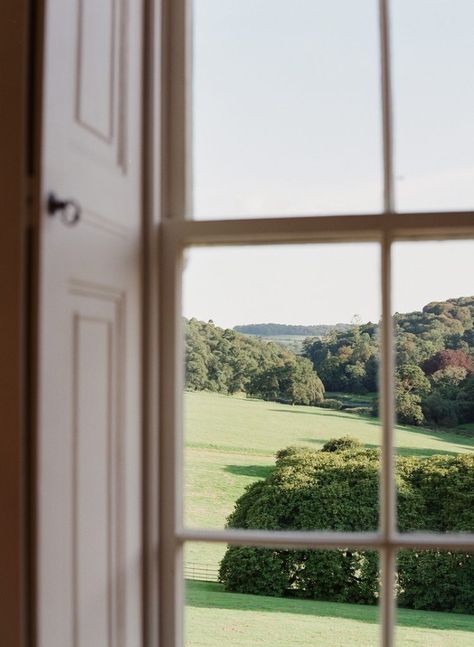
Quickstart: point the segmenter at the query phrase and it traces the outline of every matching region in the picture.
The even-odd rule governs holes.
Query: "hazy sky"
[[[375,212],[381,208],[382,184],[377,0],[194,0],[194,66],[193,149],[195,218],[205,218]],[[471,209],[474,205],[474,87],[472,80],[474,7],[473,0],[392,0],[392,23],[397,207],[402,210]],[[331,323],[350,320],[356,312],[365,320],[379,318],[378,255],[376,245],[331,246],[191,250],[185,278],[185,315],[212,319],[222,325],[266,321],[293,323]],[[474,243],[400,245],[396,257],[395,309],[402,311],[416,309],[431,300],[474,293],[472,282]]]
[[[205,320],[212,319],[216,324],[227,327],[245,323],[271,322],[301,324],[349,322],[356,313],[364,320],[377,321],[380,315],[379,252],[377,244],[324,244],[326,245],[233,247],[223,248],[195,248],[188,251],[186,269],[184,275],[184,315]],[[430,301],[474,294],[474,241],[453,241],[449,242],[398,243],[394,246],[393,311],[405,312],[419,309]]]

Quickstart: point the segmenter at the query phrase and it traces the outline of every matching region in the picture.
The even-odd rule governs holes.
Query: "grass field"
[[[375,419],[333,410],[281,404],[201,392],[185,393],[185,521],[188,526],[223,528],[227,517],[246,485],[266,476],[274,465],[275,452],[289,445],[301,445],[318,449],[330,438],[353,434],[367,446],[379,447],[381,436],[380,426]],[[223,592],[219,585],[191,582],[189,586],[188,607],[188,625],[193,627],[186,645],[193,647],[200,645],[229,645],[271,647],[281,645],[352,645],[357,646],[377,645],[376,609],[358,606],[351,611],[352,605],[234,595]],[[400,617],[418,618],[417,623],[407,624],[400,629],[400,645],[473,645],[474,636],[465,632],[474,630],[474,619],[469,616],[403,610]],[[438,432],[401,426],[396,428],[395,443],[400,454],[424,456],[474,451],[474,440],[454,433]],[[185,562],[207,564],[216,569],[226,547],[214,544],[192,544],[186,547]],[[215,643],[208,632],[209,625],[214,627]]]
[[[378,608],[370,606],[225,593],[219,584],[188,581],[187,586],[187,603],[185,619],[186,645],[190,647],[311,647],[376,647],[379,643]],[[473,647],[474,617],[460,614],[438,613],[402,609],[398,612],[396,636],[396,647]]]

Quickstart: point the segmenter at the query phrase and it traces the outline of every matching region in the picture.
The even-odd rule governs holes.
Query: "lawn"
[[[378,609],[370,606],[226,593],[219,584],[188,581],[186,594],[187,602],[185,619],[186,647],[255,647],[306,647],[317,645],[324,647],[369,647],[379,645]],[[398,611],[397,646],[440,647],[471,647],[473,643],[474,617],[460,614],[438,613],[402,609]]]
[[[188,526],[223,528],[227,517],[246,485],[266,476],[273,467],[276,451],[289,445],[301,445],[318,449],[331,438],[347,435],[358,437],[366,446],[380,446],[381,432],[377,420],[340,411],[310,407],[285,405],[257,400],[200,392],[187,392],[185,396],[185,521]],[[237,595],[223,592],[219,585],[190,582],[189,586],[188,623],[193,629],[189,647],[204,645],[246,645],[307,645],[311,644],[364,646],[377,643],[376,609],[369,607]],[[468,616],[403,610],[399,618],[417,618],[417,622],[400,627],[399,645],[471,645],[467,632],[474,629],[474,620]],[[395,436],[397,451],[406,455],[428,456],[434,454],[474,452],[474,439],[457,434],[397,426]],[[225,545],[192,543],[185,548],[186,563],[207,564],[215,570],[225,550]],[[214,626],[213,635],[209,636],[209,626]]]
[[[227,517],[246,485],[266,476],[273,466],[276,451],[289,445],[302,445],[319,449],[328,439],[351,434],[358,438],[367,446],[380,446],[381,430],[377,420],[340,411],[310,407],[285,405],[272,402],[200,392],[187,392],[185,397],[185,520],[187,525],[223,528]],[[434,454],[469,452],[474,451],[474,440],[456,433],[436,432],[420,428],[397,426],[394,443],[401,454],[427,456]],[[195,562],[215,563],[220,560],[225,547],[209,545],[198,549],[191,545],[185,559]]]

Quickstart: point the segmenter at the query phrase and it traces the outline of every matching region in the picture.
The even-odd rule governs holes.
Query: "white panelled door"
[[[138,647],[141,643],[141,516],[140,477],[141,429],[140,390],[140,241],[141,222],[140,155],[142,21],[140,0],[48,0],[46,4],[42,170],[43,210],[39,224],[40,254],[39,315],[37,546],[37,619],[38,647]],[[77,223],[74,203],[48,214],[47,197],[52,191],[58,200],[74,199],[82,212]]]

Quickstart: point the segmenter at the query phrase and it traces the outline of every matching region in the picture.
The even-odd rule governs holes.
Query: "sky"
[[[206,321],[212,319],[216,325],[227,327],[248,323],[327,324],[348,323],[357,315],[364,321],[378,321],[381,312],[380,287],[380,255],[378,245],[373,243],[236,247],[216,248],[194,248],[187,251],[183,285],[184,315]],[[406,312],[420,309],[429,302],[461,296],[474,295],[474,241],[395,243],[393,250],[393,286],[392,297],[393,311]]]
[[[193,23],[193,195],[195,219],[347,213],[375,213],[382,208],[382,159],[377,0],[212,0],[195,0]],[[392,30],[396,204],[399,210],[473,209],[474,203],[474,85],[472,79],[474,4],[471,0],[392,0]],[[184,314],[230,326],[248,322],[331,323],[350,320],[356,313],[364,320],[379,318],[378,249],[375,245],[351,245],[189,250],[185,282]],[[474,243],[417,243],[397,247],[395,258],[394,309],[402,312],[420,308],[429,301],[474,293],[471,283]]]

